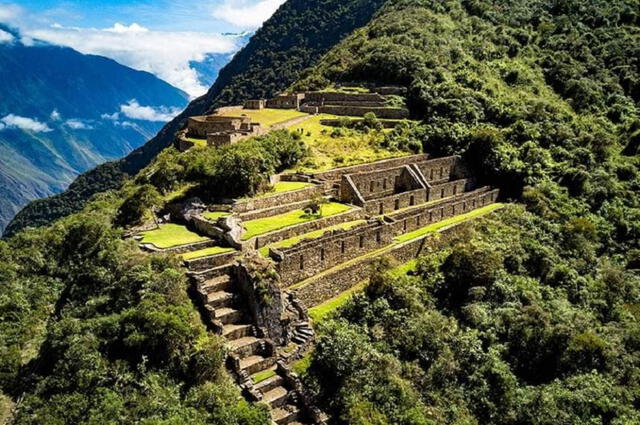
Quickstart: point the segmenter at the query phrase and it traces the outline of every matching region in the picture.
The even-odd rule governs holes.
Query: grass
[[[275,369],[267,369],[252,375],[253,384],[256,385],[276,375],[276,373]]]
[[[194,143],[195,146],[198,147],[205,147],[208,145],[206,139],[192,138],[187,138],[188,141]]]
[[[469,219],[481,216],[502,208],[505,204],[495,203],[466,214],[457,216],[447,220],[427,226],[405,235],[399,236],[393,240],[396,242],[345,262],[295,284],[289,287],[289,290],[296,290],[304,287],[317,278],[333,273],[337,270],[345,268],[368,258],[375,257],[385,252],[402,243],[414,240],[426,235]]]
[[[328,227],[291,238],[263,247],[258,251],[265,257],[267,257],[270,248],[288,248],[306,239],[315,239],[321,237],[326,233],[335,230],[348,230],[359,225],[366,223],[366,220],[357,220],[350,222],[344,223]]]
[[[170,202],[175,200],[183,196],[191,189],[197,185],[195,184],[187,184],[182,186],[176,190],[170,192],[163,196],[163,200],[167,202]]]
[[[326,319],[332,313],[345,304],[350,299],[353,294],[362,290],[366,286],[367,282],[366,280],[333,298],[319,305],[309,309],[309,315],[315,323],[320,323]]]
[[[10,398],[1,393],[0,394],[0,424],[9,424],[11,416],[11,411],[13,407],[13,403]]]
[[[231,213],[223,211],[210,211],[203,214],[203,217],[207,219],[212,221],[216,221],[220,218],[229,216]]]
[[[291,367],[293,371],[300,376],[304,375],[311,365],[312,357],[312,352],[308,352],[310,353],[305,354],[302,358],[292,363]]]
[[[322,205],[321,210],[323,214],[317,216],[315,215],[308,215],[301,209],[279,215],[245,222],[244,225],[246,232],[242,238],[245,241],[251,239],[256,236],[268,233],[288,227],[316,220],[325,217],[336,215],[350,210],[353,207],[343,204],[332,202]]]
[[[308,114],[294,110],[280,109],[270,109],[266,108],[261,110],[250,110],[246,109],[226,111],[220,115],[225,116],[233,116],[248,115],[252,120],[252,122],[260,123],[262,127],[269,128],[277,124],[285,122],[289,120],[305,116],[308,116]]]
[[[163,249],[205,241],[209,240],[209,238],[201,236],[188,230],[185,226],[171,223],[160,225],[158,229],[141,233],[143,237],[141,243],[154,245],[158,248]]]
[[[283,193],[290,192],[303,189],[309,187],[313,185],[312,183],[302,182],[278,182],[273,185],[272,190],[250,198],[242,198],[245,199],[256,199],[269,197],[278,194]]]
[[[395,157],[408,155],[408,153],[390,151],[379,147],[379,143],[384,137],[384,132],[371,132],[365,135],[352,130],[343,129],[344,135],[332,138],[331,134],[336,128],[322,125],[320,121],[326,119],[335,119],[344,118],[329,114],[318,114],[301,123],[289,127],[291,131],[301,130],[302,139],[309,147],[312,154],[309,159],[302,164],[301,171],[322,171],[334,168],[355,165]],[[362,117],[345,117],[350,118],[362,119]]]
[[[410,272],[414,271],[417,265],[418,261],[418,259],[414,259],[397,267],[393,269],[390,273],[394,276],[396,277],[405,276]]]
[[[182,255],[183,260],[191,260],[211,256],[223,254],[228,253],[235,251],[235,249],[227,247],[221,247],[216,246],[204,249],[183,254]]]
[[[417,239],[430,233],[434,233],[443,228],[492,212],[503,207],[503,204],[498,203],[492,204],[465,214],[460,215],[432,224],[395,238],[394,240],[399,243],[403,243]]]

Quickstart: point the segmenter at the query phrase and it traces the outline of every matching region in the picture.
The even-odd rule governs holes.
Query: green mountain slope
[[[320,89],[343,82],[398,84],[406,86],[413,116],[422,122],[395,132],[394,142],[400,146],[417,143],[433,154],[462,154],[482,179],[502,188],[502,195],[526,206],[513,206],[485,221],[465,227],[411,267],[412,276],[385,273],[392,265],[380,264],[370,286],[326,322],[306,380],[316,389],[326,409],[349,424],[471,424],[638,423],[638,350],[640,291],[640,160],[637,149],[640,132],[640,4],[634,0],[577,2],[401,0],[389,3],[373,21],[330,51],[294,89]]]
[[[6,31],[12,31],[14,39],[0,44],[0,232],[14,215],[30,201],[62,192],[81,173],[107,161],[117,159],[139,147],[159,130],[168,119],[152,121],[125,116],[120,107],[130,105],[134,99],[136,104],[167,112],[181,110],[189,102],[186,94],[148,73],[133,70],[104,57],[85,55],[73,50],[38,41],[25,45],[19,41],[20,34],[2,26]]]
[[[328,0],[289,0],[258,30],[251,40],[220,73],[216,82],[206,95],[192,102],[185,111],[162,129],[157,136],[119,162],[118,166],[122,172],[133,175],[146,165],[162,150],[171,144],[175,134],[184,124],[186,117],[205,113],[220,106],[238,104],[247,99],[273,96],[297,80],[302,70],[312,65],[323,54],[356,28],[366,24],[385,0],[352,0],[348,1]],[[107,188],[97,182],[97,175],[105,175],[101,170],[96,169],[83,176],[83,183],[75,185],[74,189],[49,199],[34,202],[19,213],[7,228],[7,235],[26,227],[43,225],[80,209],[91,195]],[[109,183],[109,188],[119,187],[123,180],[115,180]]]

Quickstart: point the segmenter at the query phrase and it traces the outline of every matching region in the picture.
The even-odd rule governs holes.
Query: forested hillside
[[[163,128],[157,136],[116,164],[108,164],[109,170],[105,171],[99,167],[87,173],[68,191],[58,196],[34,202],[21,211],[10,224],[6,233],[10,235],[25,227],[46,225],[56,219],[80,210],[92,194],[121,186],[123,173],[134,175],[145,166],[162,150],[173,142],[176,133],[184,124],[186,117],[201,114],[221,106],[239,104],[250,98],[271,97],[297,80],[301,71],[315,63],[320,56],[354,30],[366,24],[385,0],[351,0],[347,1],[329,0],[289,0],[256,33],[249,42],[220,73],[219,77],[207,94],[193,101],[184,112]],[[104,175],[113,175],[113,179],[105,181]],[[115,173],[110,171],[115,167],[119,170]]]
[[[424,257],[411,264],[395,265],[384,259],[375,265],[369,285],[340,308],[314,324],[319,338],[303,380],[336,424],[377,425],[485,424],[516,425],[595,424],[640,424],[640,124],[638,120],[640,69],[639,5],[636,0],[578,2],[393,0],[384,6],[374,19],[332,49],[292,87],[322,89],[341,82],[405,84],[414,121],[386,133],[371,129],[335,128],[335,142],[346,132],[374,133],[369,148],[462,155],[483,181],[500,187],[511,206],[432,241]],[[223,367],[224,351],[221,339],[207,333],[188,297],[185,274],[176,258],[142,254],[124,234],[174,198],[196,194],[207,201],[226,196],[242,197],[268,187],[270,175],[314,159],[303,134],[280,131],[219,149],[204,146],[182,154],[170,147],[120,188],[99,194],[80,211],[47,227],[25,231],[0,243],[0,419],[15,401],[14,424],[114,423],[267,425],[270,419],[264,408],[244,402]],[[251,87],[242,95],[221,89],[213,98],[236,103],[283,75],[292,82],[301,66],[293,55],[252,82],[242,73],[226,87]],[[363,2],[332,10],[333,2],[307,2],[314,12],[325,6],[328,20],[367,9]],[[110,173],[123,178],[121,163],[99,170],[103,189],[111,186]],[[93,180],[87,176],[89,185],[78,185],[75,209],[89,198]],[[286,12],[297,17],[304,3],[288,2],[266,28]],[[206,111],[204,97],[191,110]],[[62,203],[58,215],[68,214],[68,203]],[[323,49],[312,49],[308,62]]]
[[[350,424],[450,424],[471,423],[494,424],[637,424],[640,386],[638,349],[640,292],[640,179],[639,174],[640,31],[639,2],[630,0],[578,2],[428,1],[402,0],[389,3],[378,17],[327,54],[294,88],[320,89],[342,81],[406,84],[412,112],[422,123],[400,130],[390,139],[399,146],[418,143],[429,153],[463,155],[484,180],[502,188],[503,195],[526,206],[509,208],[492,219],[459,233],[421,260],[410,274],[383,272],[391,266],[382,264],[369,287],[326,323],[307,379],[335,416]]]

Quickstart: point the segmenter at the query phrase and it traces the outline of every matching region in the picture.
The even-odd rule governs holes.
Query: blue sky
[[[234,54],[239,45],[239,38],[224,33],[240,33],[256,30],[286,0],[139,0],[135,1],[113,0],[109,1],[91,0],[0,0],[0,21],[20,30],[25,44],[31,39],[39,39],[55,44],[71,47],[83,53],[107,56],[125,65],[152,73],[187,92],[193,97],[203,94],[207,88],[198,81],[196,73],[190,66],[190,62],[203,60],[207,54]]]

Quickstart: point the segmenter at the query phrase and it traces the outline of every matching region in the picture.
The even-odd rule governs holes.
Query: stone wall
[[[419,154],[417,155],[407,156],[383,160],[375,162],[352,166],[340,168],[314,174],[314,178],[331,181],[339,181],[344,174],[349,174],[362,173],[404,166],[409,163],[421,163],[426,161],[429,159],[429,155],[425,154]]]
[[[378,215],[387,214],[394,211],[427,202],[427,191],[424,189],[418,189],[368,201],[366,202],[364,208],[367,215]]]
[[[435,204],[427,206],[424,208],[417,208],[392,217],[394,220],[393,226],[395,235],[405,234],[429,225],[435,223],[442,221],[455,216],[467,213],[495,202],[498,195],[498,191],[479,190],[475,192],[451,199],[444,200]]]
[[[295,191],[281,193],[271,196],[240,201],[233,205],[232,208],[233,212],[240,214],[263,209],[272,208],[296,202],[304,201],[308,201],[319,195],[323,195],[326,189],[325,184],[319,184]]]
[[[342,126],[343,121],[336,119],[320,119],[320,124],[325,126],[338,127]],[[405,120],[382,120],[380,122],[384,128],[388,129],[392,129],[401,124]],[[351,125],[357,125],[363,123],[363,120],[359,119],[351,119],[349,121]]]
[[[439,158],[417,165],[420,170],[429,183],[449,180],[455,167],[457,161],[459,161],[459,157],[452,156],[452,157]]]
[[[263,235],[258,236],[252,240],[247,242],[247,246],[257,249],[284,240],[328,227],[344,223],[360,220],[365,218],[363,209],[355,208],[352,210],[341,214],[325,217],[312,221],[289,227]]]
[[[274,98],[267,101],[267,107],[275,109],[298,109],[300,106],[302,101],[305,97],[305,95],[300,93],[295,94],[282,94]]]
[[[278,250],[271,250],[270,254],[277,262],[277,270],[280,276],[281,284],[287,286],[306,279],[334,266],[372,251],[379,249],[392,243],[393,234],[391,227],[380,222],[370,223],[345,231],[334,231],[316,239],[303,241],[289,248]]]
[[[361,198],[367,201],[408,191],[425,188],[416,177],[410,167],[406,166],[364,173],[351,174],[343,177],[341,184],[341,199],[346,202],[354,202],[355,200],[352,196],[352,192],[356,191],[360,193]],[[351,185],[355,185],[355,188],[347,188]]]
[[[378,119],[391,119],[400,120],[409,118],[409,113],[408,109],[402,108],[375,107],[357,106],[348,106],[326,105],[318,108],[319,113],[331,114],[341,116],[363,116],[368,113],[374,113]]]
[[[264,109],[266,102],[264,99],[251,99],[244,102],[244,109],[257,110],[259,110]]]
[[[300,301],[309,308],[318,305],[335,297],[367,279],[369,274],[368,268],[381,256],[388,255],[400,263],[405,263],[420,256],[428,246],[437,244],[438,239],[434,238],[434,234],[429,234],[421,238],[391,247],[377,255],[365,256],[361,260],[321,275],[309,281],[305,285],[295,289],[294,292]],[[452,226],[441,230],[437,233],[446,236],[454,232],[457,226]]]
[[[198,138],[206,138],[208,134],[212,133],[229,132],[234,132],[242,130],[251,131],[251,119],[245,116],[235,117],[225,117],[214,115],[208,116],[200,116],[188,118],[188,136]]]
[[[330,104],[336,104],[336,102],[385,102],[386,99],[378,93],[354,93],[332,92],[307,92],[305,95],[305,103]]]
[[[196,271],[200,271],[214,268],[222,266],[228,264],[233,261],[238,253],[237,251],[216,255],[190,260],[184,261],[189,270]]]
[[[462,194],[470,188],[469,181],[468,179],[462,179],[449,182],[443,183],[430,187],[427,192],[427,201],[433,201],[445,198]]]

